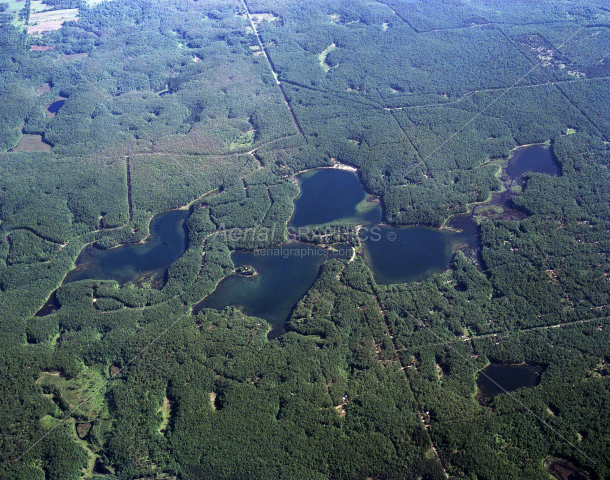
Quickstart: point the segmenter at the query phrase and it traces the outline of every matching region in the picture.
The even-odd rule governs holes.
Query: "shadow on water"
[[[214,292],[194,307],[193,312],[195,314],[206,308],[221,310],[229,306],[236,307],[246,315],[262,318],[269,322],[272,329],[268,336],[271,340],[284,333],[284,327],[298,301],[306,294],[318,277],[320,268],[325,261],[332,258],[350,258],[352,251],[350,247],[339,248],[334,252],[324,248],[301,243],[290,243],[278,247],[250,252],[236,252],[232,254],[232,260],[237,270],[250,270],[243,267],[252,267],[257,272],[254,276],[231,275],[222,280]]]

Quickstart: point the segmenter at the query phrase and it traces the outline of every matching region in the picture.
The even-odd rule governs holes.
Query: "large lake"
[[[373,272],[376,282],[383,285],[421,281],[448,268],[453,255],[459,247],[466,246],[476,249],[478,244],[478,226],[469,216],[454,220],[449,225],[461,232],[423,227],[392,227],[379,225],[382,219],[382,206],[373,200],[365,191],[356,173],[339,169],[318,169],[296,176],[302,192],[295,202],[295,210],[290,226],[295,228],[341,222],[347,222],[364,225],[360,232],[363,248],[364,260]]]
[[[364,258],[379,285],[423,280],[448,268],[453,254],[460,247],[477,248],[477,225],[468,217],[457,217],[449,224],[461,232],[423,227],[392,227],[380,225],[383,210],[377,200],[367,194],[355,173],[339,169],[321,169],[307,172],[297,177],[302,193],[295,202],[295,212],[289,224],[293,228],[338,223],[359,224],[363,226],[360,233]],[[252,252],[234,252],[231,257],[236,268],[249,265],[256,269],[257,275],[250,277],[234,274],[222,280],[215,291],[193,308],[196,313],[204,308],[222,309],[233,305],[247,315],[263,318],[273,326],[271,337],[279,335],[297,302],[303,297],[318,277],[321,265],[329,258],[351,258],[352,250],[347,247],[337,254],[326,249],[300,243],[290,243],[279,247]],[[77,268],[68,274],[64,283],[87,279],[112,279],[124,284],[148,273],[162,273],[185,252],[187,240],[184,223],[190,213],[186,211],[170,211],[155,216],[151,222],[151,236],[145,243],[120,247],[106,251],[88,246],[77,260]]]
[[[148,273],[162,273],[185,252],[187,239],[186,231],[184,223],[189,215],[189,211],[177,210],[160,213],[151,220],[149,239],[143,243],[123,246],[107,250],[103,250],[90,246],[86,247],[76,261],[76,268],[66,276],[64,283],[87,279],[110,280],[115,280],[120,283],[126,283],[141,275]]]
[[[371,269],[377,283],[384,285],[424,280],[434,274],[439,273],[447,269],[456,250],[461,247],[477,248],[477,225],[470,217],[462,220],[460,226],[464,229],[458,233],[453,231],[422,227],[396,227],[382,226],[372,227],[365,234],[361,233],[364,259]]]
[[[295,208],[293,216],[289,223],[290,227],[301,227],[327,224],[336,222],[357,224],[368,223],[376,224],[382,221],[382,210],[378,200],[366,193],[357,175],[350,171],[339,169],[318,169],[306,172],[296,177],[301,191],[300,195],[295,201]]]
[[[268,321],[273,329],[268,337],[273,338],[283,333],[284,325],[295,306],[311,287],[317,278],[322,264],[329,258],[350,258],[352,250],[348,247],[332,252],[323,248],[301,243],[290,243],[279,247],[251,252],[236,252],[231,255],[236,268],[247,265],[254,267],[258,274],[252,278],[234,274],[223,279],[212,294],[194,307],[194,314],[205,308],[221,310],[228,306],[236,307],[246,315],[259,317]]]

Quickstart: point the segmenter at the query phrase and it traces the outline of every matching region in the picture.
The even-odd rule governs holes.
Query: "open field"
[[[66,9],[64,10],[59,10],[47,11],[35,13],[31,13],[28,29],[28,34],[34,34],[57,30],[63,26],[64,22],[69,21],[78,21],[78,9]]]
[[[18,145],[11,150],[13,152],[38,152],[49,151],[52,147],[48,144],[44,142],[41,135],[26,134],[22,136],[22,137]]]

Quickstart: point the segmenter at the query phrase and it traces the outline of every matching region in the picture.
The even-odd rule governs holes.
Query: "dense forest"
[[[549,479],[549,458],[570,462],[587,478],[610,479],[610,322],[607,309],[610,292],[610,15],[605,1],[395,0],[366,1],[208,0],[47,0],[39,2],[0,1],[0,380],[0,479],[444,479]],[[507,192],[505,166],[517,146],[549,144],[561,175],[529,173],[510,189],[513,217],[477,215],[480,252],[456,252],[447,271],[408,284],[378,285],[363,256],[355,225],[331,225],[298,238],[313,245],[349,241],[357,250],[353,258],[325,261],[314,284],[294,308],[280,337],[268,339],[269,324],[236,308],[191,310],[236,270],[230,254],[275,246],[294,239],[289,228],[299,190],[296,173],[340,163],[355,168],[367,192],[380,198],[385,224],[442,227],[455,215],[469,213]],[[85,248],[107,249],[148,242],[153,216],[175,208],[187,211],[185,252],[163,272],[161,285],[98,279],[63,282]],[[489,364],[535,364],[542,372],[537,386],[479,401],[476,375]],[[77,9],[77,15],[44,31],[44,15],[61,17],[65,9]]]

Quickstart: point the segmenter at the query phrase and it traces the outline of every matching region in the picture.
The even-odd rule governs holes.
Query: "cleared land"
[[[63,26],[64,22],[69,21],[77,21],[79,10],[77,9],[69,9],[48,11],[35,13],[31,13],[28,29],[28,34],[34,34],[57,30]]]
[[[26,134],[22,136],[22,137],[18,145],[11,150],[13,152],[36,152],[49,151],[52,147],[48,144],[44,142],[41,135],[30,134]]]

